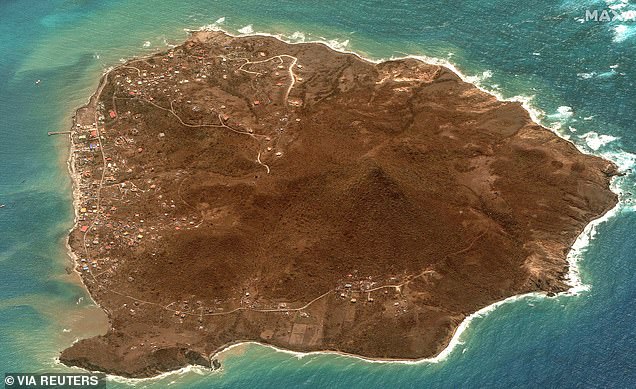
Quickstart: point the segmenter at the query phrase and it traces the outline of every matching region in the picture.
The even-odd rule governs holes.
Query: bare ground
[[[567,253],[584,226],[610,209],[618,201],[607,186],[616,169],[609,161],[580,153],[573,145],[535,123],[518,103],[498,101],[443,67],[408,59],[374,64],[316,43],[291,45],[269,37],[231,37],[219,32],[195,33],[183,46],[145,59],[132,60],[106,74],[92,102],[77,111],[73,136],[73,161],[79,193],[79,220],[68,241],[80,260],[74,264],[92,295],[110,317],[111,330],[104,336],[79,341],[61,354],[62,363],[124,376],[147,377],[194,363],[209,366],[212,355],[223,345],[249,339],[297,351],[334,350],[372,358],[414,359],[434,356],[444,348],[462,319],[483,307],[510,296],[533,291],[555,293],[566,289]]]

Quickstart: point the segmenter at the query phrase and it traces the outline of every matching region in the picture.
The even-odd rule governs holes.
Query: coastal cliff
[[[567,253],[586,225],[612,208],[618,200],[608,185],[617,168],[606,160],[579,152],[575,146],[534,122],[519,103],[503,102],[465,82],[447,68],[410,59],[371,63],[354,55],[336,52],[319,43],[289,44],[264,36],[231,37],[221,32],[197,32],[178,48],[143,59],[132,60],[106,73],[91,103],[77,111],[73,128],[72,170],[76,187],[77,223],[69,237],[76,268],[94,299],[108,313],[112,329],[106,335],[77,342],[61,354],[62,363],[129,377],[148,377],[190,364],[211,365],[210,356],[227,344],[250,340],[298,351],[334,351],[381,359],[417,359],[435,356],[444,349],[460,323],[473,312],[508,297],[529,292],[557,293],[567,290]]]

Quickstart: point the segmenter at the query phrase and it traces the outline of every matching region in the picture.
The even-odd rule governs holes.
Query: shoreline
[[[91,95],[85,104],[75,109],[71,123],[71,134],[69,134],[69,155],[67,161],[67,168],[71,179],[72,187],[72,191],[73,211],[74,215],[73,224],[68,230],[67,236],[64,242],[67,253],[72,264],[72,273],[76,275],[79,281],[86,291],[91,301],[105,313],[107,312],[101,305],[96,302],[76,267],[79,260],[78,256],[72,249],[69,242],[71,232],[78,226],[79,218],[79,211],[81,207],[80,181],[80,177],[75,168],[75,155],[76,145],[73,140],[72,133],[75,128],[77,114],[80,110],[90,106],[94,100],[98,98],[100,93],[99,89],[102,83],[105,81],[104,76],[113,69],[112,67],[107,69],[101,75],[97,86],[97,90]],[[111,321],[107,318],[109,325]]]
[[[442,66],[446,67],[458,76],[461,80],[474,86],[481,91],[495,97],[498,101],[516,102],[520,104],[529,115],[530,119],[537,124],[547,129],[560,138],[571,144],[583,154],[591,155],[606,159],[620,167],[619,163],[605,154],[598,152],[590,152],[564,136],[555,129],[541,123],[541,117],[545,116],[545,112],[535,107],[530,104],[531,97],[523,96],[515,96],[505,99],[501,93],[487,89],[481,85],[479,76],[469,76],[465,74],[454,64],[445,59],[420,55],[393,56],[389,58],[383,58],[375,59],[366,57],[355,51],[344,49],[326,40],[320,40],[296,41],[286,35],[252,31],[248,33],[241,33],[235,34],[214,24],[203,26],[196,30],[184,29],[188,34],[204,31],[219,31],[233,37],[241,37],[256,36],[271,37],[292,45],[296,44],[315,43],[324,45],[334,51],[353,55],[365,62],[376,64],[387,61],[409,59],[414,59],[424,63]],[[583,245],[577,244],[581,238],[590,233],[591,225],[601,219],[594,227],[610,218],[606,216],[622,205],[621,193],[615,183],[617,175],[610,180],[610,190],[619,196],[617,204],[598,218],[590,222],[572,244],[566,258],[568,262],[568,273],[566,282],[571,288],[556,295],[575,295],[582,291],[589,291],[589,286],[584,284],[580,278],[579,260],[571,257],[577,254],[589,244],[590,239]],[[575,247],[577,252],[573,254]]]
[[[306,356],[323,354],[344,356],[372,363],[394,363],[414,365],[428,363],[438,363],[447,359],[461,342],[460,338],[475,318],[482,317],[491,312],[501,305],[529,297],[545,297],[576,296],[581,292],[589,290],[589,285],[582,283],[578,263],[584,250],[595,236],[597,226],[618,214],[623,203],[620,198],[617,204],[597,218],[588,223],[572,244],[566,258],[568,265],[568,274],[565,281],[569,289],[552,296],[539,292],[516,295],[493,303],[465,317],[454,331],[446,347],[433,357],[418,359],[383,359],[369,358],[337,351],[323,351],[301,352],[289,350],[254,341],[236,341],[221,347],[211,355],[210,359],[232,349],[245,344],[256,344],[302,358]],[[530,119],[573,145],[582,153],[609,158],[598,153],[590,153],[581,149],[577,144],[564,137],[555,130],[540,123],[540,117],[545,113],[531,106],[528,99],[517,96],[507,100],[496,92],[488,90],[479,85],[479,81],[462,73],[456,66],[446,60],[424,56],[408,55],[403,57],[393,57],[388,60],[406,59],[410,58],[429,64],[445,66],[464,81],[501,101],[518,102],[528,112]],[[221,31],[233,37],[256,36],[273,37],[288,44],[311,43],[322,44],[337,52],[351,54],[366,62],[377,64],[386,60],[366,58],[353,51],[345,50],[326,41],[315,41],[297,42],[286,40],[287,36],[253,32],[236,35],[217,27],[208,27],[197,30],[186,30],[191,33],[198,31]],[[75,168],[75,155],[76,145],[70,135],[70,149],[67,163],[68,171],[71,177],[74,220],[68,234],[78,226],[81,196],[79,183],[81,179]],[[147,378],[129,378],[107,374],[109,380],[117,381],[119,380],[137,382],[160,379],[173,374],[181,375],[196,369],[211,370],[206,368],[190,365],[177,370],[165,372],[156,376]],[[119,64],[108,68],[101,75],[97,90],[91,95],[87,103],[76,109],[72,122],[72,131],[75,127],[77,112],[91,105],[99,98],[101,85],[106,81],[106,76],[115,68],[123,64]],[[73,264],[73,272],[78,275],[83,286],[88,293],[93,303],[104,312],[107,312],[94,299],[76,267],[79,256],[71,249],[68,236],[65,243],[69,257]],[[155,55],[163,50],[146,55],[130,57],[125,63]],[[619,194],[616,190],[614,176],[609,187],[612,192]]]

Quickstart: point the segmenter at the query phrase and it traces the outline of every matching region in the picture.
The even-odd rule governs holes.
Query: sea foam
[[[635,26],[631,26],[623,24],[620,24],[613,27],[613,32],[614,36],[613,38],[613,42],[620,43],[625,41],[636,34]]]
[[[254,32],[253,27],[250,23],[250,25],[245,26],[239,29],[238,30],[239,33],[244,34],[253,34]]]
[[[590,149],[594,151],[598,151],[602,147],[608,144],[613,141],[620,139],[610,135],[599,135],[596,131],[591,131],[587,133],[579,136],[579,138],[584,140],[586,144]]]

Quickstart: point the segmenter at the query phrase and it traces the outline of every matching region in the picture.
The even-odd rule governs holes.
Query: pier
[[[50,131],[46,133],[49,136],[62,134],[66,134],[70,135],[71,133],[71,131]]]

